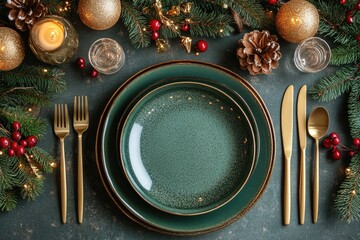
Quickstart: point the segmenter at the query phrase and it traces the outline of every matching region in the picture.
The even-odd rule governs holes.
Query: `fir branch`
[[[348,102],[348,118],[350,127],[351,135],[354,138],[360,138],[360,78],[358,75],[358,78],[353,85],[349,95]]]
[[[20,67],[10,71],[0,71],[0,86],[11,87],[32,87],[38,91],[43,94],[51,94],[58,93],[66,89],[66,84],[64,78],[65,73],[60,69],[52,67],[32,66],[25,65],[21,65]]]
[[[52,156],[42,149],[38,147],[33,147],[28,149],[28,154],[32,155],[33,156],[33,160],[40,168],[42,170],[46,173],[51,173],[53,170],[52,164],[56,161],[55,160]]]
[[[12,190],[7,190],[1,191],[0,189],[0,209],[3,211],[11,211],[15,209],[17,202],[17,196],[16,191]]]
[[[346,220],[348,223],[354,220],[358,220],[360,216],[360,196],[359,198],[360,190],[360,155],[356,154],[352,159],[349,168],[350,172],[342,183],[337,194],[335,201],[335,207],[338,213],[340,220]]]
[[[331,53],[332,55],[330,64],[337,65],[347,64],[351,64],[355,62],[360,62],[360,50],[357,46],[347,45],[342,45],[344,46],[339,46],[331,50]]]
[[[357,66],[346,66],[342,68],[332,75],[329,76],[322,79],[315,85],[313,87],[309,92],[312,97],[321,101],[329,101],[334,99],[341,95],[349,90],[356,79],[359,70]]]
[[[144,31],[142,30],[146,29],[147,24],[147,21],[140,11],[139,11],[132,5],[132,1],[130,0],[123,0],[122,3],[122,12],[121,17],[122,21],[126,28],[129,34],[129,39],[131,44],[137,48],[139,48],[146,47],[150,45],[150,35],[148,31]]]
[[[226,12],[221,13],[223,14],[212,12],[203,12],[200,8],[194,7],[189,16],[191,20],[190,25],[190,35],[195,36],[205,36],[209,37],[228,36],[235,30],[231,25],[233,22],[232,17]]]
[[[21,189],[20,194],[23,199],[34,200],[43,192],[43,178],[41,177],[32,176],[28,178],[26,184],[25,182],[23,186]]]
[[[265,11],[261,4],[260,5],[259,1],[253,0],[230,0],[226,1],[222,1],[225,3],[232,9],[236,12],[243,18],[245,23],[251,27],[255,29],[260,29],[264,28],[268,24],[266,21]]]

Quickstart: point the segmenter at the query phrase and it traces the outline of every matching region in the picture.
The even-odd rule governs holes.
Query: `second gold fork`
[[[87,130],[89,123],[88,104],[88,100],[87,96],[75,96],[74,99],[74,107],[73,124],[74,128],[78,134],[78,191],[78,219],[79,223],[83,223],[83,211],[84,199],[83,176],[83,167],[82,144],[82,134]]]

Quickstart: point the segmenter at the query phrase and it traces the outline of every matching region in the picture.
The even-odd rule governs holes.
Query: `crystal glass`
[[[95,41],[91,46],[88,53],[89,60],[91,65],[99,72],[105,74],[112,74],[120,70],[123,65],[124,65],[125,61],[125,54],[122,48],[115,40],[108,38],[102,38]]]
[[[47,15],[35,23],[30,32],[29,37],[29,44],[32,51],[38,59],[46,63],[56,65],[64,63],[70,61],[76,53],[79,45],[77,32],[71,23],[66,19],[62,17],[55,15]]]
[[[309,73],[313,73],[318,72],[324,69],[328,64],[330,60],[331,56],[331,50],[329,46],[326,41],[320,38],[316,37],[311,37],[300,42],[295,51],[294,58],[294,62],[296,66],[300,71]]]

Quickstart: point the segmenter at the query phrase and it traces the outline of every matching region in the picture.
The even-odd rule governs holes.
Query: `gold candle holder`
[[[64,63],[69,61],[76,53],[78,49],[79,42],[77,33],[73,26],[69,21],[62,17],[54,15],[49,15],[42,18],[34,24],[30,32],[29,39],[29,44],[32,51],[38,59],[46,63],[56,65]]]

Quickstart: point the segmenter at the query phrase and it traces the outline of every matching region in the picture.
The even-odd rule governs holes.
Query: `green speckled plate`
[[[254,165],[256,146],[252,127],[248,118],[238,103],[224,92],[213,86],[197,82],[182,81],[169,83],[152,90],[139,100],[128,114],[123,125],[120,137],[120,157],[125,174],[136,191],[149,203],[153,206],[168,213],[183,215],[196,215],[212,211],[224,205],[239,193],[251,174]]]
[[[152,66],[137,73],[118,88],[108,102],[100,118],[96,138],[96,161],[103,184],[112,200],[123,213],[138,224],[152,230],[168,234],[183,235],[192,235],[206,233],[220,229],[236,221],[249,211],[256,203],[264,192],[271,176],[275,160],[275,140],[274,131],[270,115],[266,108],[265,104],[254,88],[245,80],[236,74],[222,67],[212,64],[193,61],[173,61]],[[224,85],[233,90],[235,94],[241,96],[252,111],[246,115],[253,114],[256,124],[259,128],[257,142],[259,143],[257,163],[251,176],[239,194],[222,207],[208,213],[192,216],[185,216],[170,214],[151,206],[138,195],[131,185],[122,171],[116,143],[118,137],[117,128],[123,113],[136,96],[141,92],[160,81],[165,79],[178,78],[203,78],[218,84]]]

